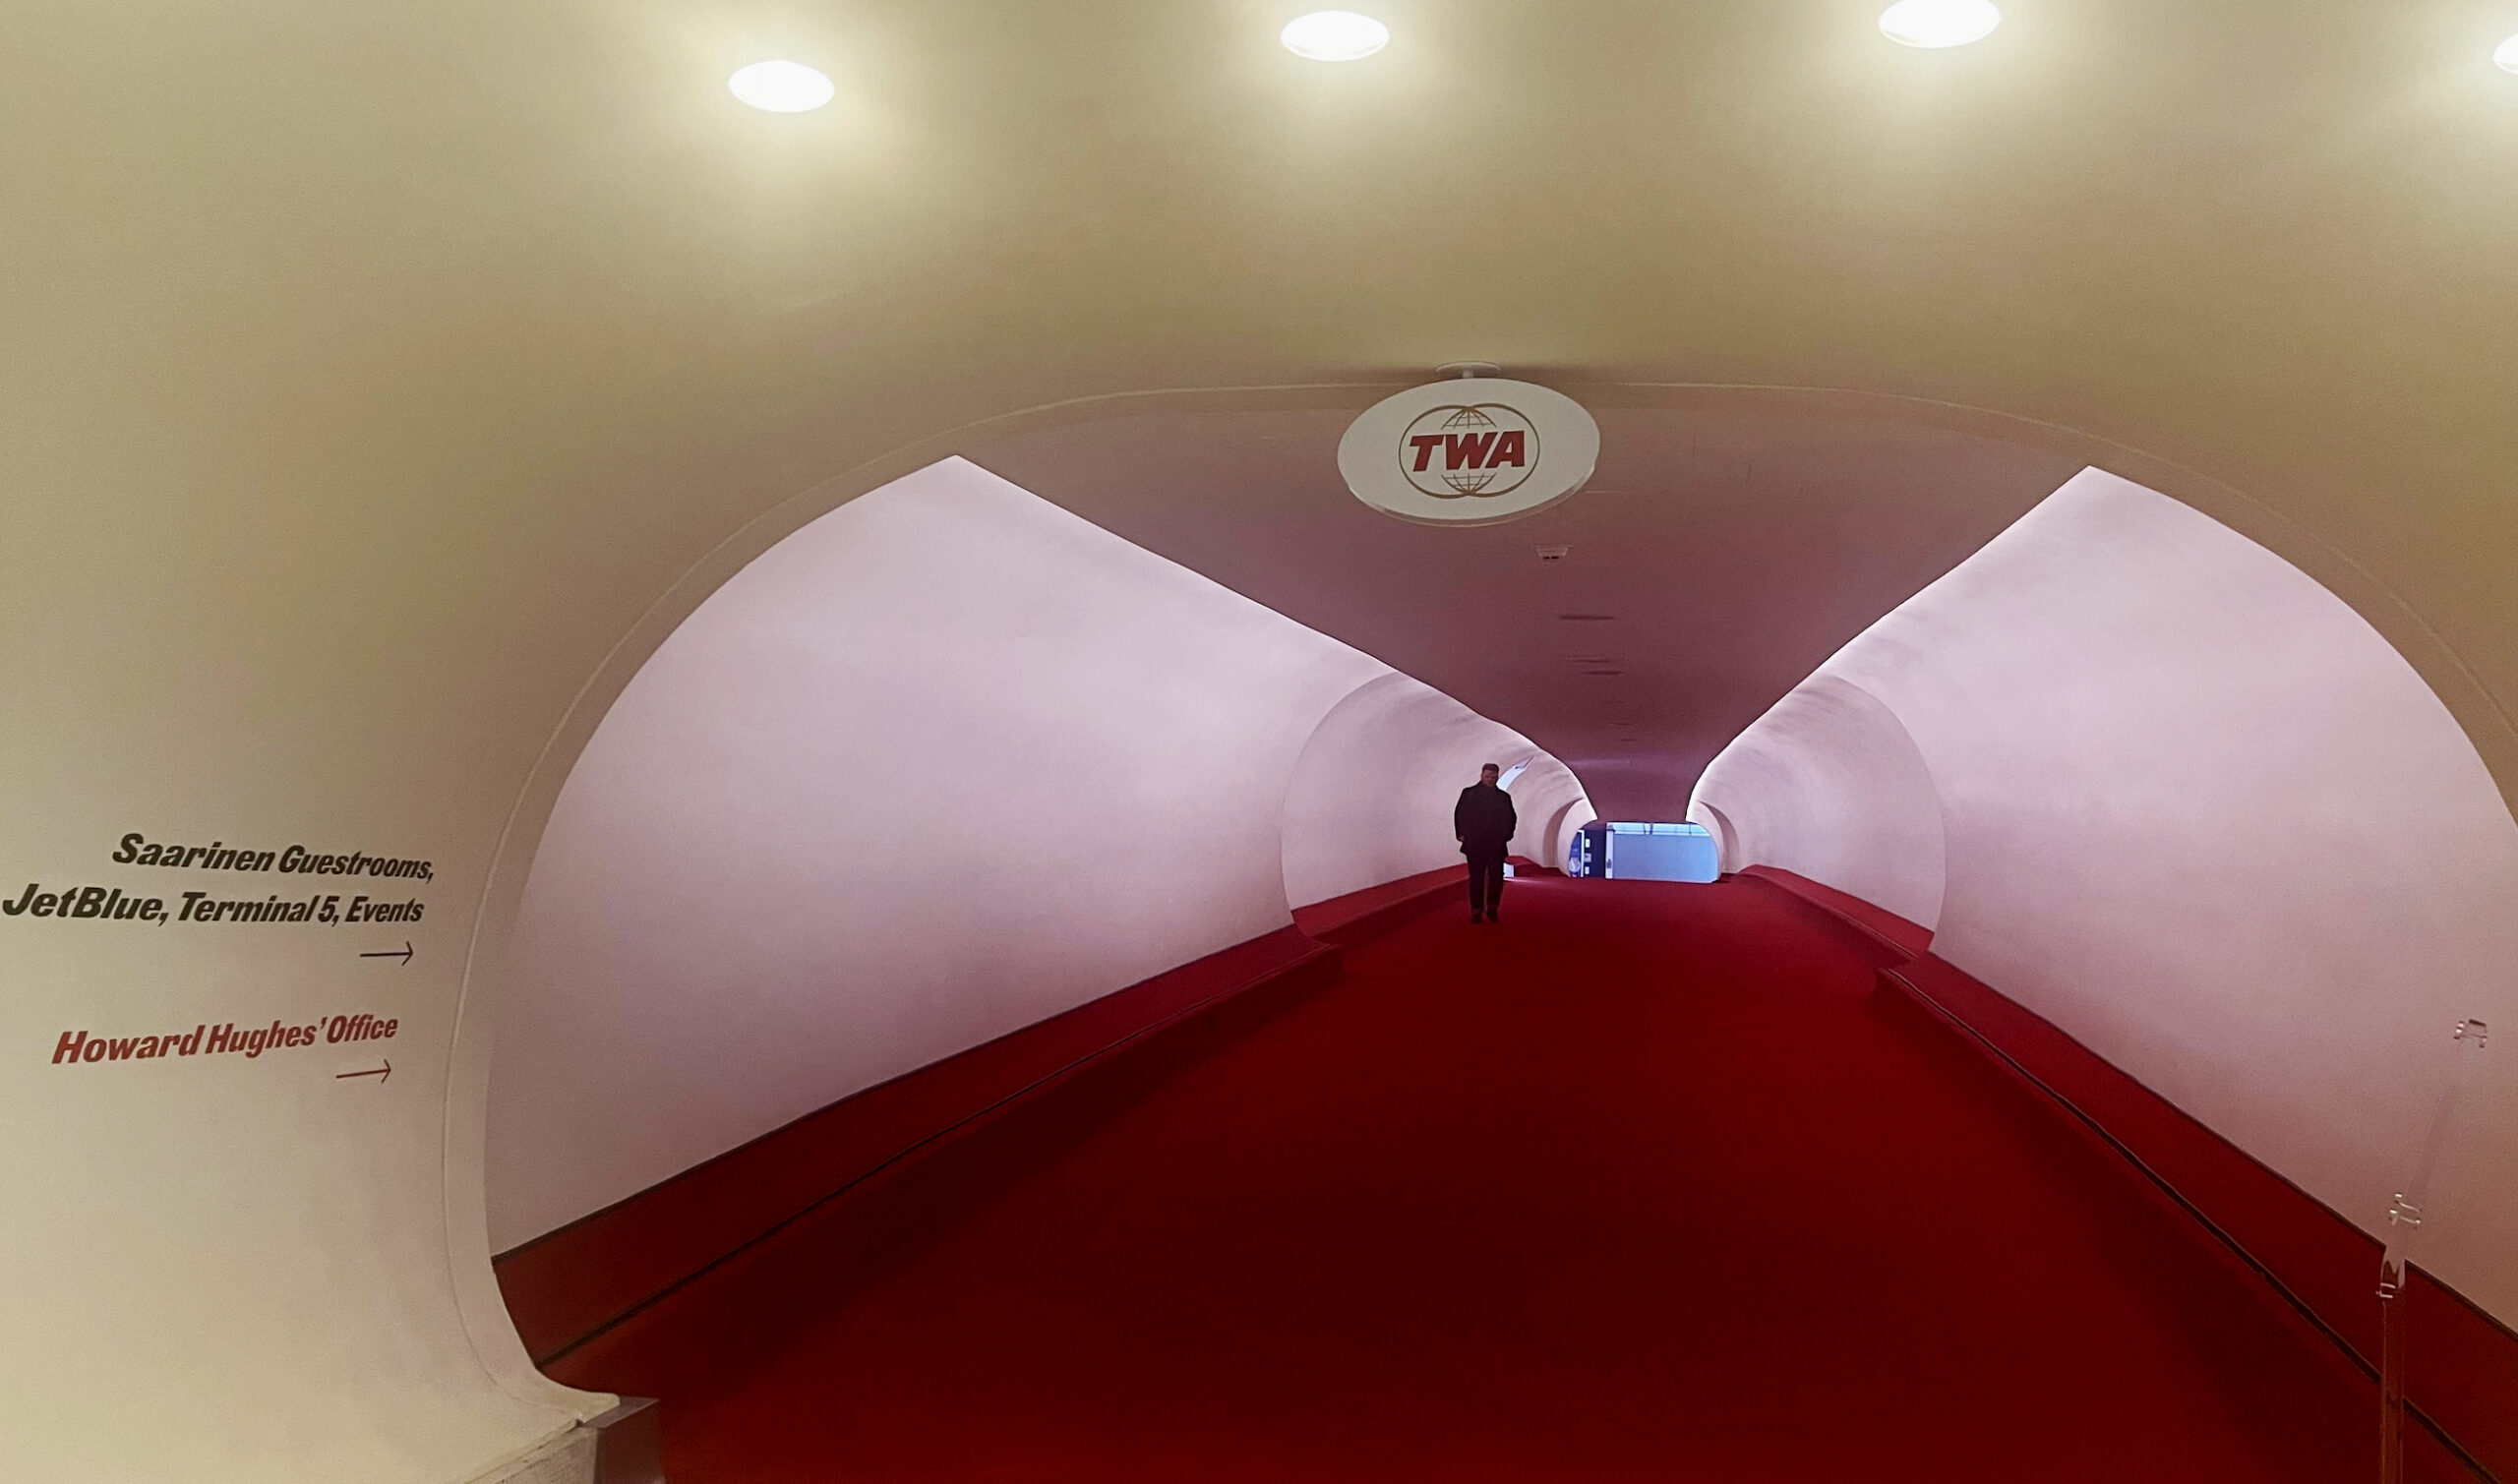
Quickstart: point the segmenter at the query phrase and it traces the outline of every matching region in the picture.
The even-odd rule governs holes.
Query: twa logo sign
[[[1436,499],[1498,498],[1521,487],[1537,463],[1538,434],[1529,418],[1508,404],[1489,402],[1470,405],[1446,405],[1430,409],[1412,422],[1404,436],[1400,455],[1401,467],[1414,488]]]
[[[1364,503],[1398,517],[1432,524],[1490,524],[1531,513],[1578,491],[1591,474],[1598,452],[1598,426],[1586,409],[1561,393],[1530,384],[1492,378],[1466,378],[1419,386],[1389,397],[1357,418],[1341,441],[1338,460],[1350,490]]]

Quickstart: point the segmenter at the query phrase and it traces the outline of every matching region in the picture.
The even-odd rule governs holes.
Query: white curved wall
[[[804,528],[743,570],[670,637],[617,702],[575,766],[549,824],[526,889],[491,1084],[487,1161],[493,1245],[504,1249],[607,1205],[837,1098],[1227,946],[1288,925],[1288,788],[1314,801],[1306,857],[1334,893],[1422,869],[1428,829],[1449,849],[1448,814],[1459,760],[1514,735],[1373,660],[1095,527],[955,458],[867,495]],[[1421,767],[1424,801],[1384,793]],[[1329,715],[1349,716],[1325,746],[1305,747]]]
[[[1702,797],[1702,779],[1697,798],[1692,800],[1689,815],[1692,820],[1707,826],[1715,840],[1719,869],[1726,873],[1735,872],[1753,861],[1744,854],[1741,835],[1720,807],[1709,802]]]
[[[1869,692],[1823,670],[1787,695],[1708,767],[1689,813],[1723,845],[1725,869],[1737,869],[1745,842],[1755,842],[1753,861],[1779,866],[1838,887],[1930,928],[1939,923],[1946,871],[1940,803],[1930,770],[1897,716]]]
[[[1287,795],[1284,840],[1285,892],[1289,902],[1302,906],[1394,879],[1461,862],[1450,820],[1461,789],[1474,783],[1487,761],[1509,770],[1527,764],[1510,785],[1521,826],[1513,847],[1545,864],[1540,830],[1549,815],[1582,794],[1580,784],[1565,766],[1522,736],[1410,678],[1393,671],[1354,689],[1324,717],[1302,750]]]
[[[2451,1024],[2468,1016],[2518,1023],[2518,829],[2467,737],[2408,664],[2343,603],[2281,560],[2184,505],[2092,469],[1830,659],[1802,695],[1737,740],[1699,790],[1740,826],[1743,851],[1861,894],[1881,873],[1812,846],[1812,819],[1874,801],[1843,835],[1877,843],[1923,825],[1911,780],[1867,793],[1846,787],[1883,769],[1880,719],[1845,701],[1845,686],[1874,696],[1912,739],[1938,798],[1948,867],[1935,951],[2035,1010],[2374,1234],[2412,1170],[2452,1058]],[[2423,1237],[2423,1264],[2508,1323],[2518,1308],[2518,1056],[2488,1050]]]
[[[1599,817],[1587,799],[1570,805],[1560,817],[1554,831],[1553,844],[1555,855],[1551,863],[1561,870],[1574,854],[1575,838],[1584,827]]]
[[[1541,866],[1561,870],[1566,859],[1565,844],[1570,832],[1565,821],[1572,815],[1586,821],[1594,816],[1589,798],[1580,778],[1568,766],[1551,754],[1542,753],[1511,787],[1520,826],[1513,848]]]

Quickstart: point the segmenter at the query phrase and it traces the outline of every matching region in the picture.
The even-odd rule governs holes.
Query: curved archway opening
[[[811,521],[736,573],[659,646],[602,719],[560,791],[521,897],[487,1100],[487,1216],[511,1312],[535,1357],[567,1354],[619,1315],[792,1217],[837,1179],[814,1121],[851,1098],[939,1088],[888,1137],[913,1142],[1006,1090],[1007,1067],[1083,1053],[1249,976],[1293,972],[1320,950],[1289,924],[1289,910],[1456,865],[1448,795],[1496,754],[1533,759],[1519,784],[1553,802],[1581,786],[1525,739],[1388,666],[1072,515],[966,460],[948,458]]]
[[[1922,863],[1928,854],[1919,844],[1939,829],[1941,780],[1933,744],[1916,747],[1911,735],[1907,744],[1925,756],[1926,788],[1921,792],[1909,789],[1870,792],[1872,798],[1926,798],[1936,801],[1929,811],[1916,813],[1910,823],[1900,823],[1884,838],[1895,846],[1888,851],[1863,843],[1859,832],[1877,823],[1876,816],[1865,816],[1859,808],[1809,820],[1808,840],[1837,851],[1843,860],[1886,871],[1888,880],[1908,876],[1917,891],[1911,905],[1919,920],[1931,921],[1942,912],[1936,903],[1945,886],[1946,867]],[[1727,808],[1745,816],[1756,812],[1742,802],[1753,791],[1746,789],[1709,789],[1713,776],[1708,773],[1705,787],[1697,788],[1697,801],[1709,810],[1709,818],[1720,820],[1743,863],[1751,863],[1762,852],[1770,855],[1779,836],[1771,825],[1780,815],[1771,810],[1754,822],[1745,817],[1735,818],[1711,807],[1710,798],[1723,797]],[[1291,801],[1297,796],[1289,777],[1284,800],[1289,807],[1279,816],[1275,847],[1276,886],[1280,905],[1294,903],[1313,888],[1296,884],[1295,859],[1301,848],[1296,843],[1302,832],[1294,828]],[[1305,733],[1289,766],[1297,774],[1303,769],[1303,755],[1317,742],[1324,745],[1322,730],[1330,716],[1359,692],[1388,679],[1377,671],[1367,671],[1368,679],[1350,688],[1328,687],[1336,693],[1321,713],[1321,724]],[[1588,818],[1588,809],[1570,801],[1552,813],[1557,822],[1549,831],[1551,836],[1577,828],[1581,818]],[[1619,759],[1578,758],[1589,776],[1619,777]],[[1580,663],[1602,670],[1610,670],[1626,655],[1593,656],[1593,646],[1587,642],[1584,655],[1572,657]],[[1829,703],[1828,685],[1815,685],[1792,692],[1803,702]],[[1828,798],[1828,787],[1807,782],[1810,776],[1805,767],[1801,802]],[[1610,715],[1607,724],[1644,730],[1650,723],[1648,717]],[[1885,702],[1893,714],[1898,735],[1905,735],[1912,724],[1900,706]],[[1873,687],[1865,681],[1842,681],[1847,690],[1870,696]],[[1599,617],[1589,610],[1606,604],[1576,608],[1558,605],[1566,614],[1581,614],[1587,621]],[[1791,766],[1802,767],[1810,758],[1786,756],[1790,749],[1784,749],[1776,755]],[[1610,623],[1629,622],[1641,609],[1606,616]],[[1831,699],[1860,710],[1860,699],[1836,693]],[[1877,896],[1895,897],[1897,889],[1893,884],[1873,888]],[[1660,775],[1637,768],[1629,776],[1637,781]],[[1319,815],[1324,821],[1340,820],[1338,810],[1326,809]],[[1405,687],[1384,684],[1383,692],[1394,692]],[[1879,762],[1877,756],[1865,759],[1865,768]],[[1829,766],[1838,766],[1844,759],[1829,759]],[[1735,761],[1745,762],[1748,755],[1744,750]],[[1594,629],[1592,633],[1607,634],[1616,630]],[[1350,842],[1363,836],[1349,835]]]

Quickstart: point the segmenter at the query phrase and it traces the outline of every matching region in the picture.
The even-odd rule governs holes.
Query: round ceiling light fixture
[[[829,77],[804,64],[785,60],[771,60],[749,64],[734,72],[728,79],[729,90],[741,101],[760,110],[783,113],[800,113],[819,108],[830,102],[836,90]]]
[[[2492,59],[2497,66],[2507,72],[2518,74],[2518,34],[2513,34],[2502,42],[2494,51]]]
[[[1325,11],[1301,16],[1286,25],[1280,36],[1286,48],[1306,59],[1337,62],[1360,60],[1383,50],[1391,36],[1387,27],[1371,17],[1348,11]]]
[[[2000,10],[1989,0],[1899,0],[1881,15],[1878,27],[1889,39],[1908,46],[1931,49],[1954,47],[1978,41],[1996,30],[2001,20]]]

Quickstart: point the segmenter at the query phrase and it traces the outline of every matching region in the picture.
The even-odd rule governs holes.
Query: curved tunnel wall
[[[2455,1054],[2449,1028],[2466,1017],[2518,1025],[2518,828],[2464,732],[2406,662],[2350,608],[2277,557],[2185,505],[2109,474],[2087,470],[1973,558],[1858,637],[1716,759],[1697,795],[1735,823],[1744,860],[1780,864],[1888,907],[1932,895],[1910,864],[1931,857],[1936,818],[1947,861],[1934,952],[2018,1000],[2375,1235],[2392,1195],[2410,1180]],[[2492,1049],[2464,1104],[2423,1240],[2422,1263],[2506,1323],[2518,1314],[2518,1059]],[[1920,777],[1893,742],[1891,722],[1920,758]]]
[[[1824,671],[1794,689],[1708,767],[1690,810],[1691,818],[1707,826],[1724,851],[1724,869],[1738,869],[1743,839],[1756,841],[1755,861],[1783,867],[1837,887],[1931,928],[1939,922],[1945,886],[1946,865],[1940,800],[1922,754],[1893,712],[1866,690]]]
[[[1454,800],[1487,760],[1508,768],[1536,751],[1528,740],[1409,677],[1394,672],[1355,688],[1323,717],[1301,750],[1287,797],[1284,835],[1284,872],[1286,900],[1297,907],[1459,861],[1459,852],[1448,825]]]
[[[1561,869],[1573,855],[1575,838],[1585,826],[1599,817],[1587,800],[1570,805],[1559,818],[1553,833],[1557,866]]]
[[[1542,754],[1510,789],[1515,798],[1520,826],[1513,848],[1545,868],[1562,869],[1567,859],[1566,844],[1571,832],[1566,823],[1569,817],[1578,817],[1578,824],[1594,816],[1588,793],[1579,777],[1565,763],[1551,755]]]
[[[563,790],[526,886],[490,1088],[488,1190],[493,1248],[517,1245],[857,1091],[1223,948],[1289,925],[1289,882],[1325,897],[1447,862],[1449,795],[1471,754],[1528,742],[1376,661],[1091,525],[964,461],[951,458],[846,505],[781,543],[714,594],[654,655],[604,720]]]
[[[1395,671],[1354,689],[1325,716],[1303,748],[1288,796],[1285,837],[1286,898],[1297,907],[1415,873],[1458,864],[1462,857],[1449,823],[1460,789],[1475,782],[1485,762],[1521,772],[1506,783],[1520,822],[1513,849],[1545,866],[1561,866],[1562,854],[1547,825],[1586,795],[1572,771],[1518,733]]]

